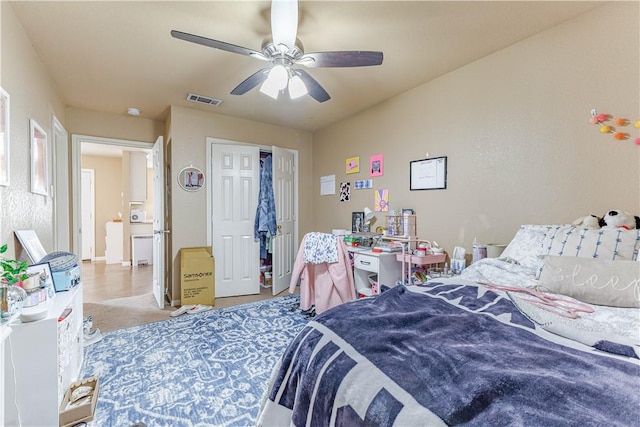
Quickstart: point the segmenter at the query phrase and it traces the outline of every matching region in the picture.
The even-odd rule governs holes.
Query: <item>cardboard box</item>
[[[181,296],[181,305],[193,305],[200,304],[214,306],[215,302],[215,261],[211,247],[198,247],[194,248],[183,248],[180,250],[181,254],[181,268],[180,272]]]
[[[81,422],[91,421],[94,416],[99,394],[99,383],[97,375],[82,380],[71,383],[62,400],[59,410],[59,421],[60,427],[69,427]],[[92,387],[83,404],[69,408],[67,408],[74,390],[78,389],[85,386]]]

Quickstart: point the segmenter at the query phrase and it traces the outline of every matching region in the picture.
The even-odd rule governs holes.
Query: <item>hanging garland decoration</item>
[[[625,140],[630,138],[630,134],[625,132],[618,131],[616,127],[621,127],[628,126],[631,122],[625,118],[613,118],[613,116],[609,114],[593,114],[589,121],[593,124],[599,125],[599,129],[601,133],[608,133],[613,134],[613,137],[617,140]],[[634,123],[634,127],[640,130],[640,119]],[[640,146],[640,137],[635,139],[636,145]]]

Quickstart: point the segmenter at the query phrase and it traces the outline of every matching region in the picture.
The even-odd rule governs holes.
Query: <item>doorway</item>
[[[144,156],[151,153],[153,143],[76,135],[72,135],[72,194],[81,196],[73,198],[72,211],[73,223],[72,238],[74,251],[83,261],[81,266],[85,293],[88,300],[109,300],[151,293],[153,288],[152,263],[132,267],[132,235],[153,235],[153,189],[149,188],[150,199],[148,204],[145,200],[130,201],[131,185],[131,172],[133,153]],[[150,158],[148,164],[142,161],[142,175],[152,177],[153,166]],[[84,185],[89,179],[89,174],[82,169],[92,169],[93,195]],[[135,283],[137,286],[127,286],[126,283]],[[133,220],[132,212],[138,213]],[[94,211],[93,216],[86,211]]]

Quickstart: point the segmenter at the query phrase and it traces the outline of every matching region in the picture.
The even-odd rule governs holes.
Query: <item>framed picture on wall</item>
[[[47,135],[43,128],[34,120],[30,119],[31,158],[31,192],[47,196],[48,194],[48,148]]]
[[[447,156],[430,158],[412,161],[410,163],[410,190],[422,190],[445,189],[447,188]]]
[[[378,154],[370,157],[370,176],[375,177],[384,175],[384,158],[383,154]]]
[[[178,182],[182,189],[189,191],[196,191],[200,189],[204,186],[205,178],[204,174],[199,168],[192,166],[183,168],[178,175]]]
[[[10,137],[9,133],[10,115],[10,98],[8,93],[0,87],[0,185],[5,186],[9,186],[9,145]]]

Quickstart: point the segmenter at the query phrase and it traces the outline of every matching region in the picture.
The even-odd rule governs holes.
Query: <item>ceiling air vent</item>
[[[187,97],[187,100],[194,102],[203,103],[203,104],[212,105],[217,107],[218,106],[222,103],[222,100],[217,99],[200,95],[189,93]]]

